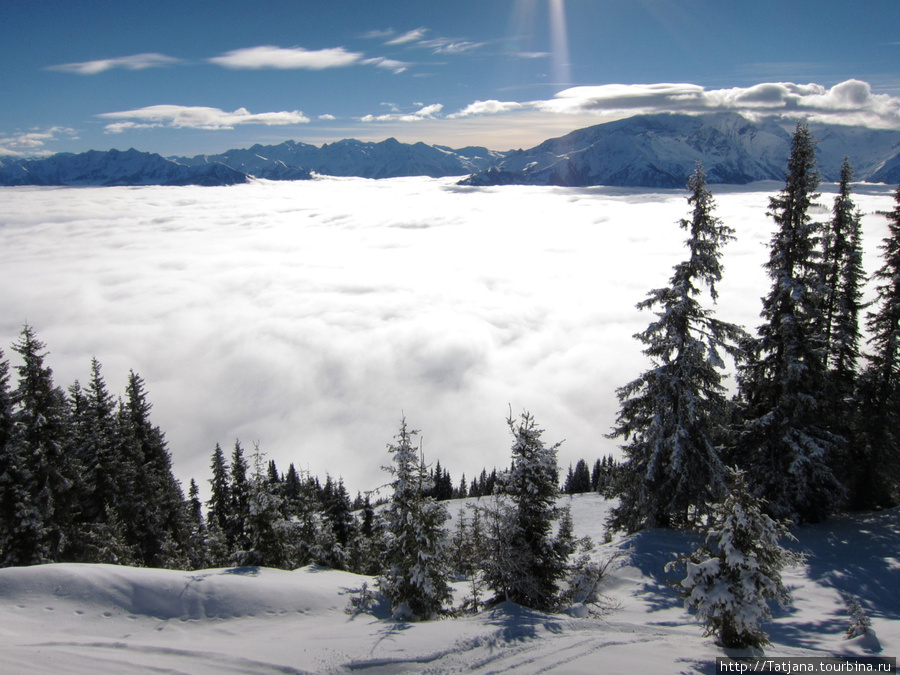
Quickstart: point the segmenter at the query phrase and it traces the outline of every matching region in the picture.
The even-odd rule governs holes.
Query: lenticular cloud
[[[259,182],[226,188],[5,188],[0,191],[0,346],[7,354],[27,321],[47,344],[57,386],[88,378],[92,355],[101,361],[110,390],[122,392],[129,368],[145,377],[156,423],[166,432],[178,477],[205,486],[213,445],[256,441],[282,471],[291,462],[318,475],[342,475],[350,491],[372,489],[386,481],[380,469],[401,415],[422,432],[426,461],[439,459],[454,479],[509,462],[506,415],[528,408],[546,430],[547,441],[563,440],[561,465],[616,451],[614,442],[604,438],[616,418],[615,390],[647,367],[634,336],[653,318],[634,308],[650,289],[664,285],[683,252],[683,233],[675,223],[687,213],[686,192],[590,188],[460,188],[450,179],[393,179],[325,179],[287,183]],[[762,268],[771,227],[764,212],[779,184],[718,189],[718,214],[737,231],[738,241],[727,247],[718,310],[722,318],[754,329],[767,282]],[[861,187],[856,198],[865,215],[867,270],[874,270],[886,223],[874,212],[891,208],[889,187]]]

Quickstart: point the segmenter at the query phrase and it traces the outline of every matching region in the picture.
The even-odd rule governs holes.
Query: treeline
[[[896,190],[894,210],[886,214],[890,232],[881,245],[883,265],[873,274],[875,301],[865,305],[861,215],[853,200],[852,166],[845,158],[830,219],[820,223],[810,213],[819,196],[815,141],[802,121],[795,130],[784,189],[769,200],[768,216],[775,222],[765,269],[773,285],[763,301],[756,335],[716,318],[714,310],[698,302],[705,291],[714,304],[722,277],[721,250],[735,232],[714,215],[714,202],[699,166],[688,184],[690,217],[679,221],[688,234],[685,259],[674,267],[668,286],[650,291],[637,308],[655,312],[648,329],[636,336],[644,345],[651,368],[617,391],[621,406],[611,437],[624,439],[625,460],[618,471],[613,494],[620,499],[608,522],[610,528],[632,532],[645,527],[701,528],[733,488],[729,467],[739,470],[750,494],[771,517],[792,522],[817,522],[840,509],[877,509],[897,505],[900,495],[900,187]],[[737,366],[737,393],[726,397],[723,357],[730,356]],[[868,349],[863,345],[862,327],[869,331]]]

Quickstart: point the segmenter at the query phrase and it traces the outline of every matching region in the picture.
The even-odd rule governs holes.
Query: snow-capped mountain
[[[90,151],[78,154],[62,153],[45,158],[7,161],[0,165],[0,185],[11,186],[31,185],[50,186],[117,186],[150,185],[230,185],[247,182],[247,175],[221,164],[212,164],[201,166],[186,166],[164,158],[157,154],[131,150]]]
[[[255,145],[248,149],[234,149],[218,155],[201,155],[190,158],[182,157],[174,158],[176,162],[189,166],[198,166],[210,163],[219,163],[256,177],[280,180],[296,180],[310,177],[309,172],[335,176],[373,178],[377,179],[410,176],[427,176],[432,177],[461,176],[484,170],[503,158],[504,154],[477,147],[470,147],[456,150],[442,146],[434,146],[423,143],[407,144],[391,138],[378,143],[347,139],[319,146],[291,141],[272,146]]]
[[[702,161],[710,183],[742,184],[760,180],[783,180],[794,122],[774,118],[753,122],[736,113],[712,113],[698,116],[671,114],[642,115],[578,130],[564,136],[546,141],[531,149],[512,152],[497,164],[464,180],[463,184],[476,185],[522,184],[576,186],[600,185],[671,188],[683,187],[698,161]],[[834,125],[812,124],[811,131],[818,142],[818,163],[821,179],[837,182],[842,158],[848,154],[855,169],[856,179],[892,182],[900,168],[900,132]]]
[[[760,180],[783,180],[795,122],[787,119],[769,118],[756,122],[735,113],[712,113],[698,116],[674,114],[642,115],[581,129],[526,150],[499,152],[476,146],[458,149],[422,143],[406,144],[391,138],[377,143],[348,139],[318,146],[294,141],[227,151],[223,154],[167,158],[134,150],[59,154],[40,159],[0,160],[0,185],[228,185],[245,182],[251,177],[273,180],[306,180],[314,174],[378,179],[411,176],[467,176],[460,183],[474,186],[516,184],[578,186],[599,185],[660,188],[682,188],[698,162],[702,161],[710,183],[743,184]],[[900,131],[812,123],[811,132],[818,142],[818,165],[822,181],[838,181],[843,156],[850,156],[857,181],[900,183]]]

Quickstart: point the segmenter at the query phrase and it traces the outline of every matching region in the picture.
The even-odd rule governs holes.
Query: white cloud
[[[56,126],[41,130],[37,129],[10,135],[0,134],[0,156],[32,156],[50,154],[50,150],[45,149],[44,145],[59,140],[61,136],[71,140],[77,138],[77,130],[67,127]]]
[[[448,119],[453,119],[483,115],[492,115],[509,112],[516,110],[520,110],[526,106],[517,102],[503,102],[496,100],[489,100],[487,101],[477,101],[456,113],[448,115]]]
[[[417,46],[430,49],[436,54],[457,54],[462,53],[476,49],[484,45],[486,43],[476,43],[463,40],[459,40],[447,38],[436,38],[436,39],[420,41]]]
[[[442,104],[427,105],[412,113],[393,112],[388,114],[376,115],[366,115],[359,120],[367,123],[372,122],[417,122],[429,119],[435,119],[440,113],[443,108]]]
[[[360,37],[366,39],[382,39],[391,36],[395,34],[395,30],[391,28],[381,30],[372,30],[365,33]]]
[[[260,46],[251,48],[234,50],[217,57],[209,58],[209,62],[231,69],[296,69],[319,70],[352,66],[358,63],[364,54],[348,51],[342,47],[314,50],[307,50],[299,47],[291,48],[282,48],[274,46]]]
[[[319,121],[320,120],[328,121],[332,121],[336,119],[335,115],[329,114],[322,114],[318,116]]]
[[[230,113],[217,108],[173,105],[157,105],[133,110],[100,114],[98,117],[111,120],[123,120],[108,124],[105,128],[107,133],[118,133],[128,130],[162,127],[204,129],[209,130],[230,129],[237,125],[252,124],[275,126],[305,123],[310,122],[309,118],[299,111],[284,111],[253,114],[243,107]]]
[[[401,73],[407,70],[411,64],[403,61],[381,57],[374,57],[361,60],[362,65],[372,65],[379,68],[392,71],[395,75]]]
[[[135,55],[77,63],[62,64],[49,67],[48,69],[65,72],[70,72],[82,75],[92,75],[115,69],[138,70],[168,66],[180,63],[180,59],[157,53],[144,53]]]
[[[401,35],[386,42],[385,45],[399,45],[421,41],[427,33],[429,29],[422,27],[419,28],[409,31]]]
[[[573,87],[559,92],[553,99],[517,102],[478,101],[447,117],[452,119],[477,115],[496,115],[526,109],[553,114],[573,115],[622,116],[639,113],[668,112],[696,113],[728,110],[756,116],[768,114],[804,116],[816,120],[895,128],[900,128],[900,98],[872,92],[869,84],[858,80],[849,80],[828,88],[818,84],[764,83],[745,88],[709,89],[690,83],[618,84]]]

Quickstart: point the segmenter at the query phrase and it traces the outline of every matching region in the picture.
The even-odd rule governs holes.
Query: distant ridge
[[[231,185],[248,182],[247,175],[221,164],[213,164],[201,167],[184,166],[155,154],[130,150],[90,151],[78,154],[62,153],[45,158],[8,161],[0,164],[0,186],[80,186],[191,185]]]
[[[753,122],[736,113],[711,113],[703,115],[664,114],[642,115],[578,130],[564,136],[548,140],[530,149],[512,152],[495,165],[462,181],[466,185],[502,185],[513,184],[579,186],[603,185],[629,187],[682,188],[698,162],[702,161],[710,183],[742,184],[762,180],[783,180],[794,122],[774,118]],[[892,183],[900,180],[900,131],[882,130],[835,125],[813,124],[809,126],[818,143],[818,165],[822,181],[839,181],[840,163],[849,154],[857,180]]]
[[[642,115],[581,129],[526,150],[499,152],[476,146],[459,149],[422,143],[406,144],[391,138],[377,143],[346,139],[319,147],[293,140],[274,145],[229,150],[221,154],[163,158],[156,154],[128,150],[92,151],[79,154],[63,153],[40,159],[0,159],[0,185],[234,185],[255,178],[274,180],[308,180],[315,174],[378,179],[412,176],[464,177],[459,184],[477,186],[518,184],[580,187],[597,185],[656,188],[682,188],[699,160],[703,162],[709,183],[744,184],[758,180],[783,180],[794,122],[772,117],[755,123],[736,113],[711,113],[703,115],[664,114]],[[837,182],[842,158],[849,154],[857,181],[900,183],[900,131],[811,123],[811,131],[818,142],[818,167],[823,181]]]
[[[309,178],[309,172],[335,176],[371,178],[375,179],[414,176],[444,177],[449,176],[461,176],[485,169],[502,159],[505,153],[492,152],[485,148],[471,147],[455,150],[447,147],[430,145],[424,143],[406,144],[390,138],[378,143],[347,139],[318,147],[313,145],[291,141],[272,146],[255,145],[245,150],[230,150],[218,155],[202,155],[190,158],[182,157],[172,158],[177,162],[190,166],[197,166],[213,162],[222,164],[260,178],[291,180]]]

